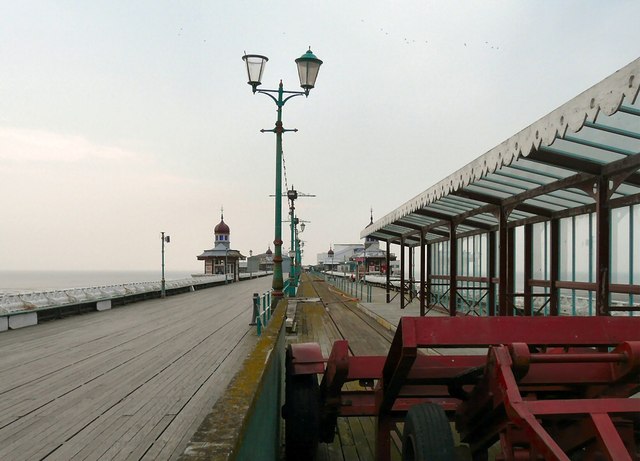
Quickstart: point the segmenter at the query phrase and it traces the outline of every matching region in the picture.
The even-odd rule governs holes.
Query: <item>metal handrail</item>
[[[263,293],[260,299],[262,310],[258,310],[255,320],[257,332],[257,336],[261,336],[262,328],[266,327],[271,318],[272,314],[272,302],[271,291],[266,291],[268,292]]]
[[[27,312],[36,312],[79,304],[110,300],[135,295],[159,291],[161,287],[161,281],[148,281],[146,282],[135,282],[113,285],[104,285],[58,290],[0,295],[0,316],[6,316],[15,315]],[[166,281],[165,286],[167,290],[195,286],[224,281],[225,275],[202,276]],[[253,275],[262,275],[257,272]],[[227,277],[232,276],[227,273]]]

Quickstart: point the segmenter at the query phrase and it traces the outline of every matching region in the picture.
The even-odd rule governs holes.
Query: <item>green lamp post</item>
[[[297,249],[298,267],[298,271],[297,275],[298,279],[300,278],[302,270],[302,255],[304,251],[303,249],[305,242],[299,239],[297,241]],[[304,224],[302,224],[301,227],[301,233],[304,229]]]
[[[170,244],[170,236],[168,235],[165,236],[165,232],[161,232],[162,245],[161,249],[162,259],[162,266],[161,289],[161,298],[165,298],[166,294],[166,290],[165,289],[166,285],[165,278],[165,242]]]
[[[253,93],[259,93],[267,95],[277,104],[277,120],[273,129],[261,130],[261,132],[272,132],[276,134],[275,220],[274,255],[274,270],[272,288],[272,305],[276,307],[279,301],[283,296],[282,244],[282,133],[289,131],[297,131],[297,129],[284,129],[282,122],[282,108],[289,99],[300,95],[308,96],[310,91],[314,88],[319,69],[323,62],[314,55],[310,49],[295,61],[298,68],[300,84],[304,91],[285,91],[281,80],[277,90],[258,89],[261,83],[265,65],[268,60],[265,56],[253,54],[246,54],[241,58],[245,61],[248,77],[248,84],[252,86]]]
[[[304,247],[304,242],[300,240],[299,236],[296,230],[296,268],[297,270],[295,279],[299,281],[301,273],[302,265],[302,247]],[[300,232],[304,232],[305,226],[305,222],[300,221]]]
[[[298,223],[298,219],[295,215],[295,200],[299,197],[297,192],[293,187],[287,191],[287,197],[289,201],[290,213],[291,237],[290,251],[289,254],[290,259],[289,282],[289,296],[295,296],[297,285],[295,275],[295,230]]]

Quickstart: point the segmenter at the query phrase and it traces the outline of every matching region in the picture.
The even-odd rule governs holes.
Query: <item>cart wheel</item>
[[[449,461],[455,459],[454,443],[448,419],[441,406],[431,403],[424,403],[410,408],[406,416],[402,440],[402,461]]]
[[[319,390],[316,375],[297,375],[289,376],[285,393],[285,415],[286,419],[285,430],[285,449],[287,461],[308,460],[312,461],[315,459],[319,441]]]

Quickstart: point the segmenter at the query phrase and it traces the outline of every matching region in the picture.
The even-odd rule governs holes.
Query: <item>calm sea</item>
[[[81,288],[95,286],[114,285],[135,282],[160,281],[161,277],[161,271],[4,271],[0,270],[0,295],[58,290],[74,288]],[[181,271],[166,271],[165,280],[171,280],[189,278],[193,272]]]

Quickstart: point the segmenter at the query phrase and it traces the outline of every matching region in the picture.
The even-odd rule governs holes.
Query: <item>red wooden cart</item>
[[[313,459],[319,442],[331,442],[335,436],[337,417],[377,416],[376,458],[383,461],[390,459],[390,432],[396,422],[404,422],[402,454],[404,460],[455,460],[453,439],[449,423],[453,421],[463,443],[468,444],[473,460],[487,460],[489,447],[499,442],[499,460],[638,460],[638,435],[640,431],[640,399],[630,397],[640,390],[640,318],[620,317],[473,317],[406,317],[401,320],[387,356],[350,356],[347,340],[336,341],[328,359],[323,357],[319,345],[314,343],[293,344],[287,349],[285,403],[282,416],[286,419],[286,450],[288,459]],[[356,391],[344,390],[343,384],[358,380],[363,387]],[[319,384],[317,374],[323,375]]]

